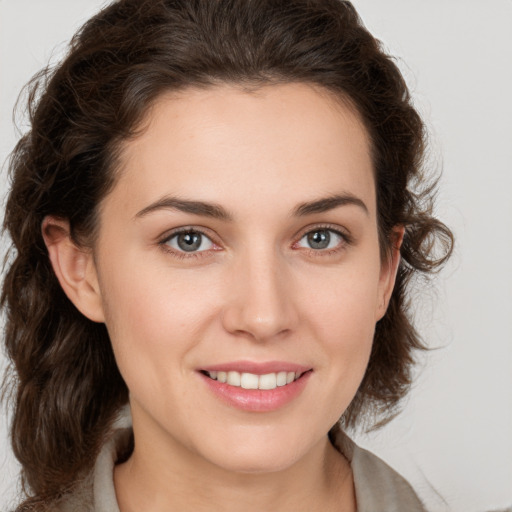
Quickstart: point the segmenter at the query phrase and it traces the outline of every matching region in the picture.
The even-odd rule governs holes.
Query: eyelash
[[[296,246],[304,237],[310,233],[321,231],[327,231],[340,237],[342,240],[335,248],[327,249],[299,248],[307,252],[309,256],[316,257],[327,257],[335,254],[353,244],[353,239],[349,234],[337,228],[327,225],[317,225],[319,226],[309,227],[302,231],[300,235],[292,245],[292,247]],[[158,244],[163,250],[178,259],[202,258],[211,256],[211,251],[217,251],[220,249],[214,249],[199,251],[194,251],[188,252],[175,250],[168,245],[171,240],[181,234],[196,233],[208,238],[214,246],[218,246],[206,232],[199,228],[195,227],[180,228],[165,236]]]
[[[313,227],[308,227],[302,231],[296,242],[294,242],[293,246],[297,245],[306,235],[320,231],[326,231],[333,233],[341,238],[340,242],[336,247],[329,249],[325,249],[301,248],[308,253],[308,256],[315,257],[328,257],[334,255],[347,248],[347,246],[353,245],[354,241],[352,237],[346,232],[336,227],[329,225],[318,225]]]
[[[212,237],[205,233],[202,229],[195,227],[186,227],[175,230],[164,237],[158,244],[163,250],[178,259],[202,258],[209,256],[211,250],[187,252],[175,250],[167,244],[174,238],[182,234],[195,233],[199,234],[207,238],[215,245],[217,245],[212,239]],[[214,251],[219,249],[213,249]]]

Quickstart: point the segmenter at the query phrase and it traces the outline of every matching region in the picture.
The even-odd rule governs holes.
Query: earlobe
[[[394,288],[401,257],[400,256],[400,249],[402,244],[405,231],[404,226],[396,226],[393,230],[392,235],[393,239],[388,257],[381,265],[381,270],[379,286],[379,293],[377,309],[377,321],[381,319],[385,314]]]
[[[42,224],[42,233],[54,272],[64,292],[81,313],[91,320],[97,322],[104,322],[104,315],[100,291],[92,251],[77,246],[71,238],[69,224],[67,220],[47,215]]]

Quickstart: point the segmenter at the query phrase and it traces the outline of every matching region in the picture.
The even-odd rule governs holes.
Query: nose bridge
[[[230,285],[231,289],[230,298],[224,312],[225,327],[232,332],[244,332],[259,340],[263,340],[292,329],[295,323],[296,319],[292,298],[289,292],[291,276],[287,269],[285,260],[272,248],[268,246],[259,250],[247,250],[237,260],[233,267]]]

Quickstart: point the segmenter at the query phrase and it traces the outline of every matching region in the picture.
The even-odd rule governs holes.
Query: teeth
[[[259,378],[257,375],[248,373],[242,373],[241,376],[240,382],[240,386],[245,389],[258,389]]]
[[[282,371],[284,372],[279,372],[277,375],[276,382],[277,386],[283,386],[287,384],[287,372]]]
[[[229,371],[227,374],[227,383],[230,385],[239,387],[241,384],[241,374],[235,371]]]
[[[271,373],[263,375],[259,375],[248,373],[240,373],[236,371],[222,372],[224,371],[212,371],[208,373],[209,377],[222,383],[226,383],[232,386],[239,387],[246,389],[251,389],[272,390],[279,386],[284,386],[291,383],[302,375],[300,372],[285,372]]]
[[[266,390],[275,389],[277,386],[277,378],[275,373],[270,373],[272,374],[267,374],[259,376],[259,384],[258,388],[261,389],[268,389]]]

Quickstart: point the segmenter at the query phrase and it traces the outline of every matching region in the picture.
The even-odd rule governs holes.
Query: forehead
[[[129,202],[141,208],[165,193],[197,199],[232,203],[241,207],[255,204],[259,199],[289,206],[321,196],[347,192],[364,198],[370,210],[375,208],[373,169],[367,132],[353,108],[326,90],[306,84],[266,85],[249,91],[231,85],[220,85],[204,89],[187,89],[178,93],[166,94],[157,99],[145,117],[140,135],[124,144],[121,152],[119,181],[114,190],[132,196]]]

